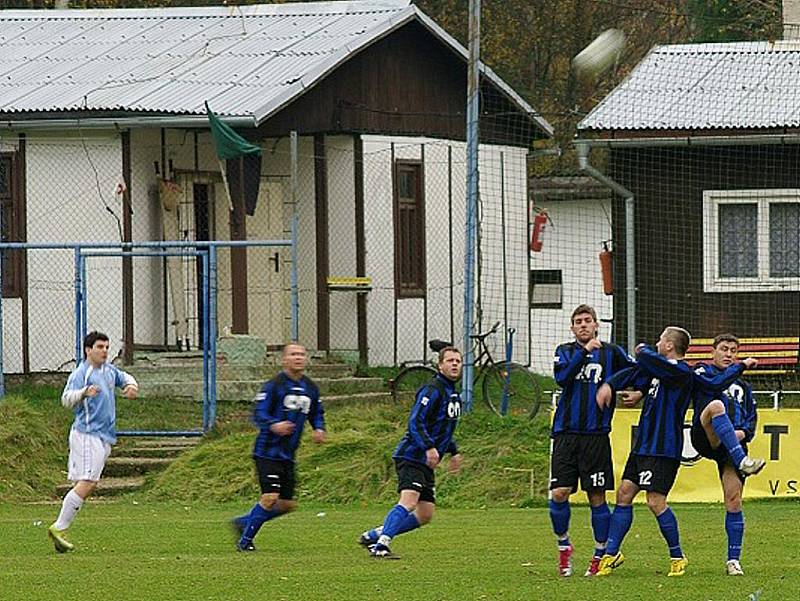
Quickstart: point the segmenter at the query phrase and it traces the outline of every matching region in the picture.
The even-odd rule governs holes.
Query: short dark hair
[[[461,351],[457,348],[453,346],[446,346],[439,351],[438,356],[438,364],[441,364],[444,360],[445,357],[448,352],[454,352],[462,356]]]
[[[716,336],[713,341],[712,348],[716,349],[717,346],[722,342],[732,342],[738,347],[740,343],[739,339],[734,335],[730,333],[723,333]]]
[[[691,336],[689,332],[682,327],[674,326],[667,326],[665,329],[668,337],[673,343],[677,354],[682,358],[688,350],[691,340]]]
[[[103,341],[108,342],[109,338],[106,334],[96,331],[89,332],[84,338],[83,343],[84,355],[86,355],[86,348],[90,349],[94,346],[97,341]]]
[[[590,314],[595,322],[597,322],[597,316],[595,311],[593,307],[587,304],[581,304],[572,312],[571,319],[571,324],[573,323],[576,316],[580,314]]]
[[[293,340],[288,342],[283,346],[282,351],[282,356],[286,355],[290,346],[296,346],[302,348],[305,352],[305,346],[301,343],[295,340]]]

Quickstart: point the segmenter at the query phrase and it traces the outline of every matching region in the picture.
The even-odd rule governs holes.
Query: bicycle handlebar
[[[496,333],[502,321],[499,320],[494,323],[490,329],[482,333],[471,335],[470,336],[471,339],[483,339],[487,337],[492,334]]]

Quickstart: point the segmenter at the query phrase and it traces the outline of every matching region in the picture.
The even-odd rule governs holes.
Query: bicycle
[[[523,365],[507,361],[496,362],[486,342],[487,338],[498,331],[500,324],[499,320],[487,331],[469,336],[474,342],[473,350],[475,371],[475,391],[480,387],[483,401],[492,412],[499,415],[510,414],[519,415],[526,414],[530,420],[538,413],[541,404],[542,392],[537,377]],[[401,369],[396,378],[389,380],[393,398],[398,403],[413,400],[417,391],[438,373],[436,360],[422,360],[408,361],[401,364]],[[435,353],[452,344],[438,339],[429,340],[428,346]]]

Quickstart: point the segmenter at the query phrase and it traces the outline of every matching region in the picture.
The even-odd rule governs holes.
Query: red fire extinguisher
[[[605,295],[613,295],[613,272],[612,253],[608,247],[608,241],[603,241],[603,250],[599,254],[603,286],[603,291]]]
[[[530,246],[530,250],[534,252],[541,252],[543,245],[543,235],[547,222],[550,220],[546,209],[536,209],[537,213],[533,220]]]

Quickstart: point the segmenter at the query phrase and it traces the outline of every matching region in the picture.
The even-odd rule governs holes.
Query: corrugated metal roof
[[[624,81],[618,86],[578,124],[580,130],[748,129],[755,128],[794,127],[800,125],[800,42],[762,42],[670,45],[654,47]]]
[[[111,110],[193,115],[203,115],[205,101],[222,117],[252,117],[256,126],[312,86],[357,52],[414,19],[464,58],[468,51],[407,0],[367,0],[363,1],[299,3],[229,7],[81,10],[0,10],[0,113],[89,110]],[[550,136],[554,131],[518,94],[489,69],[484,67],[485,76]]]

